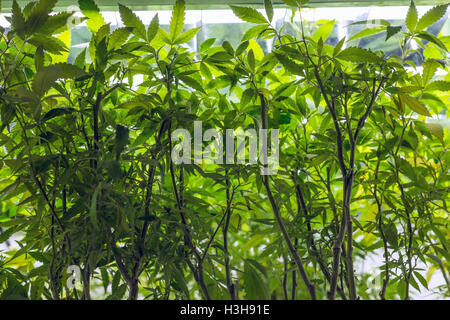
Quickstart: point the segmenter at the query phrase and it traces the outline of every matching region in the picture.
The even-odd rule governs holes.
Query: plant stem
[[[274,215],[281,230],[284,238],[288,246],[290,252],[296,264],[303,281],[307,288],[311,299],[316,301],[316,294],[314,284],[310,282],[305,270],[302,260],[293,244],[291,239],[288,233],[282,218],[278,207],[273,196],[270,185],[269,176],[265,174],[262,178]],[[259,95],[261,106],[261,113],[262,129],[267,130],[266,102],[263,94],[259,91]],[[268,169],[267,168],[267,162],[268,150],[264,150],[266,151],[264,157],[267,157],[264,161],[264,170]]]

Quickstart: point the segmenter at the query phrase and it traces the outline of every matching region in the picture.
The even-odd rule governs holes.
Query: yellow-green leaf
[[[95,32],[97,32],[100,28],[102,26],[106,23],[105,22],[102,16],[98,7],[93,0],[78,0],[80,10],[88,19],[86,23],[90,31]]]
[[[444,143],[444,134],[443,127],[438,123],[425,123],[426,128],[437,138],[442,142],[440,143]]]
[[[146,38],[147,40],[145,27],[143,23],[136,15],[132,10],[127,7],[120,4],[119,5],[119,11],[121,19],[123,23],[126,27],[132,28],[132,33],[139,37],[140,38],[146,40]]]
[[[169,27],[170,37],[171,40],[174,41],[182,31],[184,25],[185,11],[185,1],[183,0],[177,0],[173,9]]]
[[[418,113],[419,114],[427,116],[431,116],[431,115],[424,105],[416,98],[402,93],[399,93],[399,98],[414,111]]]

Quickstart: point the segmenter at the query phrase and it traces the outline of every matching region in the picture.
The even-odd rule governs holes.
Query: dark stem
[[[305,270],[302,260],[293,244],[291,239],[288,233],[284,223],[280,212],[272,193],[271,189],[268,175],[264,175],[262,178],[274,215],[281,230],[284,238],[288,246],[290,252],[296,264],[303,281],[307,288],[310,296],[312,300],[316,300],[316,294],[314,284],[310,282]],[[266,102],[263,94],[258,92],[259,96],[261,105],[261,113],[262,129],[267,130]],[[264,170],[267,171],[267,162],[268,150],[265,150]]]

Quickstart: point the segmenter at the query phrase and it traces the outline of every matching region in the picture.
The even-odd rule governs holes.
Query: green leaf
[[[51,66],[43,67],[36,73],[34,78],[32,82],[32,90],[41,98],[45,93],[47,91],[53,86],[57,79],[61,77],[61,69],[56,67],[53,65]]]
[[[171,40],[174,41],[182,31],[184,25],[185,13],[185,1],[183,0],[177,0],[173,9],[169,27],[170,37]]]
[[[74,65],[80,68],[81,69],[83,69],[85,64],[86,52],[86,48],[85,48],[78,54],[79,55],[75,58]]]
[[[340,52],[342,48],[346,38],[344,37],[343,37],[334,48],[333,52],[333,56],[335,56]]]
[[[73,13],[74,12],[60,12],[56,14],[49,17],[46,21],[44,25],[40,28],[39,32],[44,34],[51,35],[60,33],[68,29],[68,20],[72,17]]]
[[[418,32],[416,35],[416,37],[420,38],[427,41],[431,42],[435,44],[442,49],[446,51],[448,51],[447,47],[446,46],[440,39],[433,35],[427,32],[423,31],[424,32]]]
[[[12,6],[11,29],[12,28],[22,39],[25,33],[26,25],[26,21],[21,9],[18,4],[16,0],[14,0]]]
[[[204,41],[200,44],[200,52],[203,52],[209,49],[214,43],[216,39],[214,38],[210,38]]]
[[[328,21],[320,25],[314,33],[312,37],[313,40],[317,42],[318,42],[321,37],[324,42],[327,39],[333,30],[336,23],[336,21],[332,20],[333,21]]]
[[[241,55],[247,48],[249,45],[249,40],[246,40],[239,44],[238,48],[236,49],[235,54],[237,56]]]
[[[428,116],[432,116],[431,115],[424,105],[416,98],[402,93],[397,94],[402,101],[402,102],[409,106],[412,110],[422,115]]]
[[[159,19],[158,14],[156,14],[151,21],[147,31],[147,41],[150,42],[154,39],[158,32],[159,26]]]
[[[116,50],[120,48],[126,41],[129,37],[130,33],[129,29],[124,27],[125,28],[120,28],[116,29],[111,33],[108,44],[108,51],[112,50]]]
[[[112,290],[112,294],[114,295],[119,286],[121,278],[121,275],[119,270],[117,270],[114,275],[112,280],[112,284],[111,288]]]
[[[129,129],[126,127],[121,125],[117,125],[116,128],[115,148],[116,152],[116,158],[118,158],[120,154],[121,154],[125,147],[129,142]]]
[[[44,50],[54,54],[61,54],[59,53],[64,52],[68,51],[67,47],[65,45],[62,41],[57,38],[51,36],[47,36],[42,34],[36,34],[27,41],[37,47],[41,46],[45,49]]]
[[[187,31],[178,36],[176,40],[172,43],[175,44],[181,44],[189,42],[198,32],[201,28],[202,27],[195,27],[197,28],[190,29]]]
[[[302,4],[300,0],[282,0],[286,5],[298,8],[299,5]]]
[[[228,41],[224,41],[222,44],[222,46],[227,53],[233,56],[235,55],[235,52],[232,46]]]
[[[259,271],[249,262],[245,261],[244,264],[244,273],[243,277],[244,285],[244,289],[246,293],[246,299],[259,299],[264,300],[270,298],[270,292],[267,284]]]
[[[95,189],[92,198],[90,209],[90,213],[89,216],[91,222],[98,231],[98,227],[99,229],[97,218],[97,206],[98,196],[100,191],[102,187],[102,184],[101,181]]]
[[[424,287],[428,290],[428,284],[426,280],[419,272],[415,271],[414,270],[414,274],[415,276]]]
[[[245,41],[250,40],[254,38],[259,38],[260,35],[264,33],[267,29],[267,24],[259,24],[261,25],[257,25],[247,30],[242,38],[242,41]]]
[[[120,4],[119,5],[119,11],[121,19],[124,25],[129,28],[132,28],[132,33],[144,40],[147,40],[147,35],[145,27],[142,21],[127,7]]]
[[[0,243],[3,243],[7,241],[17,230],[17,228],[16,227],[12,227],[0,233]]]
[[[437,70],[440,66],[440,63],[435,60],[431,59],[427,59],[422,65],[423,66],[422,81],[422,85],[425,86],[433,77]]]
[[[45,66],[44,65],[44,53],[43,48],[42,46],[38,46],[35,53],[35,68],[37,72],[41,67]]]
[[[250,49],[247,56],[250,69],[254,74],[255,68],[255,58],[254,53],[252,49]]]
[[[259,24],[260,23],[267,23],[267,21],[264,16],[255,9],[247,7],[233,6],[232,4],[230,7],[235,15],[246,22],[255,23]]]
[[[187,286],[186,281],[182,272],[181,269],[174,267],[176,268],[171,268],[171,273],[175,281],[175,282],[184,294],[187,300],[190,296],[188,287]]]
[[[295,75],[303,75],[304,73],[303,67],[292,60],[288,58],[284,55],[283,54],[275,53],[275,55],[280,62],[286,70]]]
[[[415,28],[417,24],[418,17],[418,13],[415,5],[413,1],[411,0],[410,6],[408,10],[405,22],[407,27],[410,32],[414,32]]]
[[[380,63],[382,62],[382,59],[377,55],[371,51],[364,49],[356,47],[349,47],[340,52],[336,57],[346,61],[359,62]]]
[[[426,86],[425,90],[430,91],[442,91],[446,92],[450,91],[450,81],[438,80],[430,83]]]
[[[398,246],[398,232],[396,227],[394,223],[392,222],[387,223],[389,224],[383,225],[383,231],[385,235],[387,241],[392,247],[397,248]]]
[[[436,22],[444,16],[446,12],[449,5],[450,4],[446,4],[442,5],[439,5],[434,7],[425,13],[419,20],[415,29],[416,31],[420,31],[430,26]]]
[[[274,12],[271,0],[264,0],[265,11],[269,21],[270,22],[272,21]]]
[[[67,63],[58,63],[53,65],[55,66],[53,67],[59,68],[61,72],[61,78],[68,79],[75,79],[86,75],[86,72],[78,67],[74,65]]]
[[[390,26],[390,25],[386,27],[386,37],[385,41],[386,41],[390,38],[396,34],[401,31],[402,27],[400,26]]]
[[[56,117],[58,117],[58,116],[72,113],[76,111],[77,110],[73,108],[59,107],[61,108],[56,108],[52,109],[45,114],[44,115],[42,118],[42,122],[44,122]]]
[[[97,32],[105,23],[105,22],[102,16],[98,7],[94,1],[95,0],[78,0],[79,7],[81,11],[88,19],[86,23],[90,31],[95,32]]]
[[[184,75],[180,76],[179,75],[179,79],[185,83],[188,86],[196,90],[203,92],[205,92],[203,86],[195,79],[191,77]]]
[[[441,125],[438,123],[425,123],[426,128],[437,138],[438,138],[441,143],[443,144],[444,142],[444,133],[442,125]]]
[[[43,26],[47,20],[55,5],[58,0],[41,0],[35,4],[32,9],[27,19],[27,29],[28,33],[32,34],[39,30]]]
[[[349,41],[362,38],[367,36],[372,35],[383,32],[386,29],[383,27],[375,27],[373,28],[367,28],[353,35],[349,40]]]

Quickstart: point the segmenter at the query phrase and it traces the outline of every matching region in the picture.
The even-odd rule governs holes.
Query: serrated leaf
[[[118,28],[113,31],[110,36],[108,44],[108,51],[112,50],[116,50],[122,46],[126,41],[128,38],[130,34],[130,32],[128,28]]]
[[[156,40],[163,42],[163,44],[170,44],[172,43],[172,39],[171,41],[170,36],[163,28],[159,27],[157,35],[154,41],[158,41]]]
[[[433,91],[437,90],[438,91],[442,91],[446,92],[450,91],[450,81],[438,80],[430,83],[426,86],[425,90]]]
[[[156,14],[151,21],[148,27],[147,34],[147,41],[150,42],[153,40],[158,32],[159,26],[159,19],[158,14]]]
[[[132,33],[142,39],[147,40],[146,31],[145,27],[143,23],[136,15],[132,10],[127,7],[123,5],[119,4],[119,11],[121,19],[124,25],[129,28],[132,28]]]
[[[62,52],[68,51],[68,50],[64,43],[60,40],[54,37],[48,36],[41,34],[35,34],[33,37],[28,40],[28,42],[36,46],[36,47],[41,46],[45,49],[44,50],[54,54],[58,54]]]
[[[58,68],[52,65],[52,66],[43,67],[36,73],[34,78],[32,82],[32,89],[40,98],[44,95],[46,91],[50,89],[56,81],[61,75],[61,69]]]
[[[69,48],[71,43],[71,30],[67,30],[57,35],[56,38],[62,42],[66,48]],[[69,54],[68,50],[64,51],[57,54],[50,54],[52,58],[52,62],[55,63],[67,62],[67,61]]]
[[[25,33],[26,25],[26,21],[21,9],[20,8],[16,0],[14,0],[12,6],[11,28],[21,37],[23,37]]]
[[[195,27],[197,28],[190,29],[187,31],[178,36],[174,42],[172,43],[175,44],[181,44],[186,43],[193,39],[194,37],[198,32],[201,28],[202,27]]]
[[[58,78],[76,78],[81,76],[85,74],[85,72],[79,68],[73,65],[65,63],[57,63],[59,64],[52,65],[45,67],[40,68],[37,73],[36,73],[32,83],[32,89],[40,98],[44,95],[46,91],[50,89]]]
[[[44,25],[53,9],[57,1],[58,0],[41,0],[33,6],[29,15],[26,22],[27,24],[27,33],[32,34],[40,29]]]
[[[402,93],[399,93],[398,95],[400,99],[414,111],[418,113],[419,114],[427,116],[431,116],[431,115],[424,105],[416,98]]]
[[[436,62],[438,61],[432,59],[428,59],[422,64],[423,68],[422,79],[422,85],[426,85],[433,77],[435,73],[440,66],[439,62]]]
[[[419,20],[415,29],[416,31],[420,31],[430,26],[436,22],[444,16],[446,12],[449,5],[450,4],[447,4],[443,5],[439,5],[432,8],[423,15]]]
[[[402,27],[400,26],[390,26],[390,25],[386,27],[386,37],[385,41],[386,41],[396,34],[401,31]]]
[[[102,16],[98,7],[94,1],[95,0],[78,0],[79,7],[81,11],[88,19],[86,23],[90,31],[95,32],[97,32],[105,23],[103,16]]]
[[[60,12],[56,14],[51,16],[46,20],[45,24],[41,27],[39,32],[44,34],[51,35],[59,33],[64,31],[68,29],[68,19],[72,17],[73,13],[74,12]]]
[[[53,67],[59,68],[61,72],[61,78],[70,79],[75,79],[80,77],[86,75],[86,72],[78,67],[74,65],[67,63],[58,63],[53,65],[55,66]]]
[[[264,16],[255,9],[247,7],[233,6],[232,4],[230,7],[235,15],[241,19],[247,22],[260,24],[261,23],[267,23],[267,21]]]
[[[349,47],[340,52],[336,57],[341,59],[343,60],[355,62],[361,62],[378,63],[382,62],[382,59],[377,55],[371,51],[364,49],[356,47]]]
[[[411,0],[410,6],[408,10],[406,18],[405,23],[407,27],[410,32],[414,32],[415,28],[417,24],[418,17],[418,13],[415,5],[413,1]]]
[[[183,30],[185,15],[185,1],[183,0],[177,0],[173,9],[169,27],[170,37],[170,38],[173,42]]]

